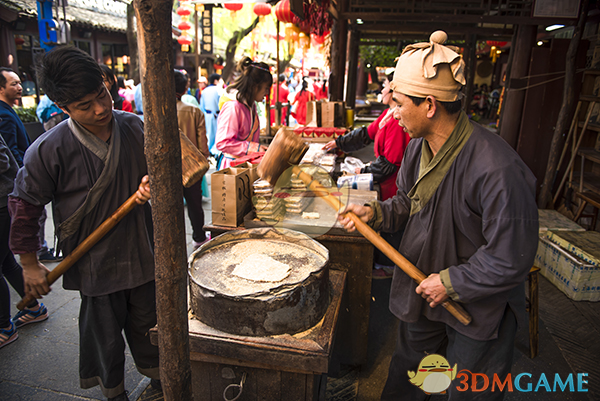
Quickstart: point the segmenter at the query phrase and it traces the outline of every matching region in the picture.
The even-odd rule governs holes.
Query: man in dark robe
[[[408,372],[419,372],[419,362],[428,354],[440,354],[446,357],[452,367],[486,375],[491,381],[495,373],[503,382],[511,368],[517,319],[525,310],[524,282],[533,263],[538,241],[538,215],[535,200],[535,178],[514,150],[498,136],[471,122],[460,108],[459,90],[464,84],[464,63],[455,49],[443,45],[447,37],[443,31],[433,33],[429,42],[406,46],[398,62],[392,85],[397,106],[394,116],[413,139],[408,145],[397,179],[398,193],[386,202],[374,202],[367,206],[351,205],[347,207],[375,229],[390,233],[406,227],[399,251],[428,277],[419,285],[398,269],[394,271],[389,308],[399,319],[397,347],[392,357],[382,400],[424,400],[428,391],[409,382]],[[458,392],[463,387],[458,381],[447,388],[451,398],[497,400],[505,396],[501,390],[476,392]],[[459,303],[472,317],[472,324],[463,325],[440,305],[449,298]],[[354,230],[354,223],[342,214],[340,220],[348,230]]]
[[[26,151],[23,168],[19,170],[9,202],[12,219],[10,243],[12,251],[19,255],[23,266],[26,292],[38,298],[48,293],[50,289],[46,280],[48,269],[35,257],[39,245],[37,221],[45,205],[51,201],[59,249],[68,254],[135,192],[138,205],[67,272],[63,278],[64,289],[80,291],[81,305],[79,320],[80,336],[80,384],[83,389],[100,385],[105,396],[112,400],[127,400],[124,384],[125,345],[123,330],[138,370],[155,381],[159,379],[158,348],[150,343],[148,330],[156,324],[154,265],[148,200],[150,196],[144,147],[143,124],[135,114],[112,110],[112,98],[103,83],[102,72],[96,61],[83,51],[73,47],[58,47],[43,57],[38,76],[42,88],[70,118],[44,134]]]

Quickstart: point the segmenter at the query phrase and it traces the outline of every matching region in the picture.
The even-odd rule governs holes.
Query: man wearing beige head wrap
[[[535,177],[513,149],[499,137],[479,125],[471,123],[461,109],[460,90],[465,83],[463,61],[455,48],[443,45],[448,36],[440,30],[431,35],[430,42],[407,45],[398,61],[392,83],[397,108],[394,116],[413,139],[408,145],[397,179],[398,192],[392,199],[363,206],[349,204],[348,208],[372,227],[383,232],[393,232],[406,227],[399,251],[428,276],[419,286],[398,268],[394,273],[390,298],[390,309],[399,319],[397,348],[392,357],[382,400],[423,400],[427,394],[447,390],[444,386],[420,388],[408,381],[407,371],[417,372],[421,360],[428,354],[443,354],[452,366],[487,375],[490,381],[495,373],[503,382],[511,368],[517,317],[525,312],[524,282],[537,250],[538,216],[535,200]],[[503,399],[503,393],[497,389],[475,392],[460,384],[461,377],[447,388],[451,399]],[[438,304],[449,298],[460,303],[473,319],[471,324],[464,326]],[[349,230],[354,230],[354,224],[342,214],[339,221]]]

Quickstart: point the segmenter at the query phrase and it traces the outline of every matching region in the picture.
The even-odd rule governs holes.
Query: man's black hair
[[[81,99],[91,93],[97,92],[103,84],[103,73],[97,62],[87,53],[73,46],[58,46],[43,56],[40,64],[37,69],[38,82],[49,98],[61,107],[65,107],[69,104]]]
[[[221,79],[221,75],[216,73],[214,73],[210,75],[208,79],[208,84],[211,85],[215,85],[215,80],[218,81]]]
[[[181,95],[185,94],[187,88],[188,80],[188,76],[183,74],[180,70],[175,70],[174,73],[175,91],[177,95]]]
[[[458,113],[462,108],[462,103],[460,99],[455,101],[449,102],[437,101],[445,109],[448,114],[452,115]],[[424,98],[417,97],[406,95],[416,105],[414,106],[419,106],[426,99]]]
[[[0,87],[3,88],[6,86],[7,80],[4,74],[5,70],[7,72],[15,72],[11,69],[6,67],[0,67]]]

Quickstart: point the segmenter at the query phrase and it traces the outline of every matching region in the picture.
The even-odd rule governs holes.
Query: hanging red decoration
[[[187,21],[183,20],[178,24],[177,28],[183,31],[188,30],[190,30],[192,27]]]
[[[177,40],[180,45],[188,45],[188,46],[192,43],[192,39],[188,36],[182,35],[180,36],[179,36]]]
[[[238,11],[242,9],[243,8],[243,4],[239,3],[224,3],[223,5],[227,10],[234,11]]]
[[[177,8],[176,13],[180,16],[189,16],[191,13],[190,9],[185,7],[180,6],[180,7]]]
[[[486,43],[490,46],[501,47],[505,46],[508,42],[504,41],[487,41]]]
[[[320,36],[313,34],[311,34],[312,41],[318,45],[322,45],[324,43],[326,35],[322,35]]]
[[[15,44],[17,45],[21,45],[25,43],[25,40],[23,38],[19,37],[15,37]]]
[[[321,0],[320,4],[315,1],[311,3],[303,2],[303,9],[305,17],[303,21],[296,16],[294,16],[293,23],[297,25],[302,32],[314,34],[318,36],[322,36],[326,32],[330,30],[333,24],[333,20],[328,10],[329,10],[330,0]]]
[[[275,14],[277,19],[281,22],[288,23],[293,23],[294,15],[291,10],[290,5],[290,0],[281,0],[275,7]]]
[[[265,16],[270,14],[272,8],[270,4],[266,3],[258,3],[254,5],[253,10],[254,13],[259,16]]]

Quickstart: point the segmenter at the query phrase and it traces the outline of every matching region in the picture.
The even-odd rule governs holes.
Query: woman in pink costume
[[[232,85],[228,87],[225,96],[231,99],[223,104],[217,121],[216,148],[223,153],[218,163],[217,170],[229,167],[232,161],[239,157],[267,149],[259,144],[260,125],[255,102],[263,101],[273,82],[273,79],[267,64],[253,62],[248,56],[239,61],[238,68],[241,74]]]

